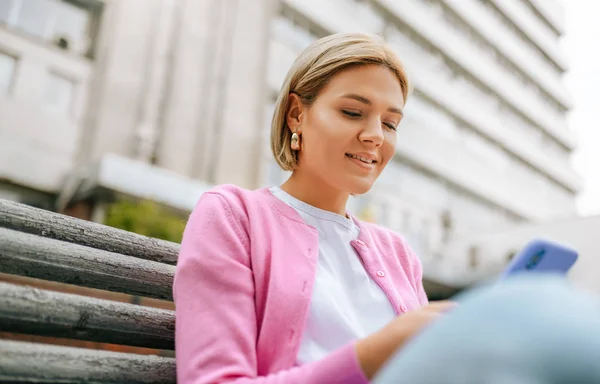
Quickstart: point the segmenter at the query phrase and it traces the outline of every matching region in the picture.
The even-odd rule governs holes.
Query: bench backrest
[[[179,245],[0,199],[0,273],[15,275],[152,298],[172,301],[172,284]],[[174,311],[7,283],[0,281],[0,331],[31,335],[57,337],[174,351]],[[173,357],[127,353],[9,340],[0,340],[0,381],[31,382],[77,382],[162,383],[175,382],[175,362]]]

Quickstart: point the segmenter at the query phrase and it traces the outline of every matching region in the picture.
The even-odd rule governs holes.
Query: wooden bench
[[[11,202],[0,200],[0,273],[38,279],[150,298],[172,301],[172,284],[179,245]],[[174,311],[129,303],[49,290],[20,284],[0,282],[0,332],[80,340],[174,351]],[[0,339],[0,382],[121,383],[176,383],[174,352],[170,356],[146,355],[4,339]]]

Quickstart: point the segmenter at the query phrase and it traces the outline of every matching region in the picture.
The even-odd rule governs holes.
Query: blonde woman
[[[401,236],[387,229],[357,220],[345,211],[350,194],[362,194],[368,191],[394,155],[398,132],[409,91],[409,83],[402,64],[394,52],[379,38],[361,34],[336,34],[315,42],[299,56],[288,73],[277,102],[272,122],[271,144],[275,159],[283,169],[292,171],[290,178],[280,186],[252,191],[233,186],[219,186],[203,195],[188,222],[181,248],[175,279],[177,375],[179,383],[366,383],[373,379],[390,357],[425,327],[454,305],[447,302],[429,304],[422,285],[422,268],[419,260]]]

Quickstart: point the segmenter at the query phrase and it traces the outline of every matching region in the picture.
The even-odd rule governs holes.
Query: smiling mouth
[[[366,164],[373,164],[377,163],[377,161],[372,159],[365,158],[363,157],[350,154],[346,153],[345,155],[350,158],[359,160],[360,161]]]

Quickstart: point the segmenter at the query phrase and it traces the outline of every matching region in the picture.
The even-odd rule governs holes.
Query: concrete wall
[[[269,18],[274,6],[272,1],[250,2],[235,0],[230,1],[158,0],[150,2],[143,0],[115,0],[106,2],[97,55],[93,84],[94,99],[90,104],[82,150],[81,162],[97,160],[103,153],[113,153],[154,162],[160,166],[188,176],[216,183],[233,183],[253,188],[258,183],[257,169],[259,158],[258,144],[264,101],[264,79]]]
[[[233,183],[253,188],[260,182],[258,173],[264,104],[266,99],[265,77],[270,17],[275,5],[272,0],[256,2],[240,1],[214,1],[185,1],[183,14],[176,35],[177,45],[173,53],[170,84],[168,85],[165,112],[157,149],[159,165],[184,173],[189,176],[215,183]]]
[[[128,156],[134,155],[136,146],[136,131],[139,125],[143,96],[146,91],[147,69],[153,64],[149,61],[153,38],[153,30],[163,1],[127,0],[123,1],[109,0],[105,4],[96,50],[93,77],[91,84],[91,97],[88,107],[85,125],[85,133],[81,141],[80,163],[96,160],[103,154],[108,152]]]

